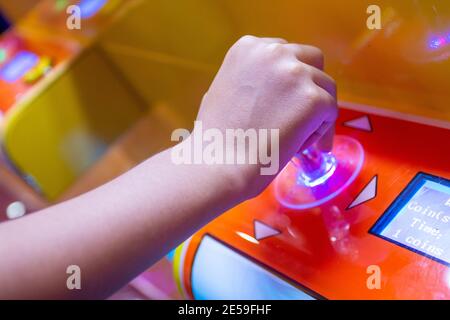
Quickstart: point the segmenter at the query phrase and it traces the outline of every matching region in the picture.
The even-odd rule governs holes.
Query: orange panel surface
[[[365,160],[359,176],[348,188],[335,198],[316,208],[300,211],[283,208],[274,197],[274,183],[255,199],[246,202],[228,212],[205,227],[191,239],[186,252],[184,270],[184,284],[191,296],[191,270],[196,251],[204,235],[210,235],[270,269],[328,299],[450,299],[450,271],[446,265],[370,233],[370,229],[417,174],[421,172],[449,179],[450,154],[448,150],[450,139],[450,130],[367,113],[342,109],[338,123],[337,134],[351,136],[360,142],[365,152]],[[376,175],[376,192],[372,198],[350,209],[346,209]],[[367,267],[377,265],[381,271],[381,289],[370,290],[367,285]],[[281,232],[279,234],[257,241],[254,232],[254,221],[259,221]],[[372,130],[367,131],[345,126],[345,122],[368,115]],[[445,213],[450,214],[450,208]]]

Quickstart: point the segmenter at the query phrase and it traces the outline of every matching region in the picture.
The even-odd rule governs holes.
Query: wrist
[[[236,204],[253,197],[263,190],[254,184],[259,181],[260,165],[238,164],[229,164],[224,161],[212,161],[204,156],[204,148],[195,148],[192,134],[181,142],[168,150],[170,154],[172,164],[179,168],[182,167],[182,172],[188,172],[191,179],[191,183],[199,183],[198,188],[204,187],[209,194],[211,189],[221,195],[222,200],[232,201]],[[194,152],[200,152],[203,154],[195,156]]]

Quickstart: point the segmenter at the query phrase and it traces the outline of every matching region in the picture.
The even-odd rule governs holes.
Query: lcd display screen
[[[416,176],[372,228],[370,232],[410,250],[442,263],[446,265],[450,265],[450,180],[419,172]]]
[[[8,62],[0,71],[0,78],[5,81],[11,83],[15,82],[21,78],[37,64],[40,58],[35,54],[31,52],[27,51],[21,51]]]

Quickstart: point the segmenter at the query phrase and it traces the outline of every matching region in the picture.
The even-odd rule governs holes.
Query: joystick
[[[302,210],[318,206],[334,198],[344,190],[355,180],[361,169],[364,159],[364,152],[360,143],[355,139],[345,136],[337,135],[334,140],[334,146],[332,152],[328,153],[322,152],[314,145],[297,154],[282,171],[275,181],[275,195],[277,199],[283,206],[291,209]]]

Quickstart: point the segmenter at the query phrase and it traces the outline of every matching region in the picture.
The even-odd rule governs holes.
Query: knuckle
[[[301,78],[301,75],[304,70],[302,64],[298,62],[287,60],[282,60],[277,63],[274,67],[274,75],[280,80],[280,84],[289,86],[289,88],[292,86],[298,86],[299,82]]]
[[[314,105],[319,104],[323,101],[323,95],[322,93],[316,85],[307,85],[304,90],[304,94],[307,100]]]
[[[285,52],[285,47],[280,43],[271,43],[267,45],[267,50],[269,54],[273,54],[277,56]]]
[[[258,38],[254,36],[250,35],[244,35],[236,42],[239,44],[250,44],[255,42]]]
[[[251,35],[244,35],[235,42],[233,46],[229,49],[227,53],[227,57],[231,59],[236,59],[240,57],[238,56],[241,56],[243,52],[249,50],[249,48],[255,44],[258,38],[255,37]]]
[[[303,73],[304,73],[304,68],[302,64],[300,63],[290,63],[287,67],[287,68],[286,72],[291,76],[296,78]]]

